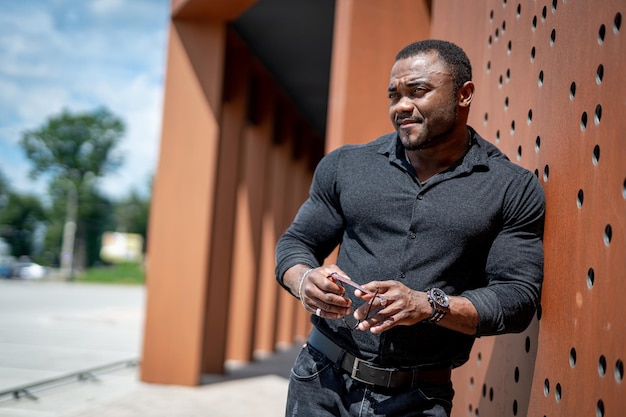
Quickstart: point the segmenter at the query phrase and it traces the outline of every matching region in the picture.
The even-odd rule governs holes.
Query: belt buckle
[[[367,361],[362,360],[356,357],[355,357],[351,373],[351,378],[362,383],[370,385],[377,385],[385,387],[390,387],[392,374],[393,374],[392,369],[378,367]],[[372,375],[374,378],[368,380],[361,376],[360,372],[362,372],[361,368],[361,364],[362,364],[373,370],[377,371],[379,373],[385,373],[387,377],[387,381],[374,381],[375,377]]]

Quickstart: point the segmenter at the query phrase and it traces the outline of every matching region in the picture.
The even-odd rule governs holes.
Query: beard
[[[457,127],[458,115],[458,111],[455,100],[440,114],[434,119],[420,117],[417,123],[420,127],[420,131],[412,136],[411,129],[404,129],[400,123],[408,117],[401,118],[397,117],[395,122],[398,126],[397,131],[404,148],[409,151],[420,151],[431,147],[437,145],[440,140],[449,136]]]

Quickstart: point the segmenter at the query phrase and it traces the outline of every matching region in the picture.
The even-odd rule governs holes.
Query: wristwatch
[[[446,314],[450,304],[449,298],[444,291],[438,288],[432,288],[427,291],[428,300],[431,305],[433,310],[431,316],[427,320],[427,322],[432,323],[436,323],[440,321]]]

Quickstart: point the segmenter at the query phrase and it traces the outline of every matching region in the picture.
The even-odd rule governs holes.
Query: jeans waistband
[[[389,388],[414,388],[421,385],[441,385],[449,383],[451,379],[451,368],[435,369],[415,367],[404,367],[392,368],[379,366],[371,362],[360,359],[338,345],[314,327],[309,338],[308,343],[347,373],[354,379],[365,384]]]

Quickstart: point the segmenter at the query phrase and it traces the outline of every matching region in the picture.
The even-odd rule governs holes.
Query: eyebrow
[[[413,80],[411,80],[403,84],[407,87],[412,87],[420,85],[429,85],[429,83],[423,80],[417,79]],[[388,87],[388,93],[393,92],[398,92],[398,88],[394,85],[392,85]]]

